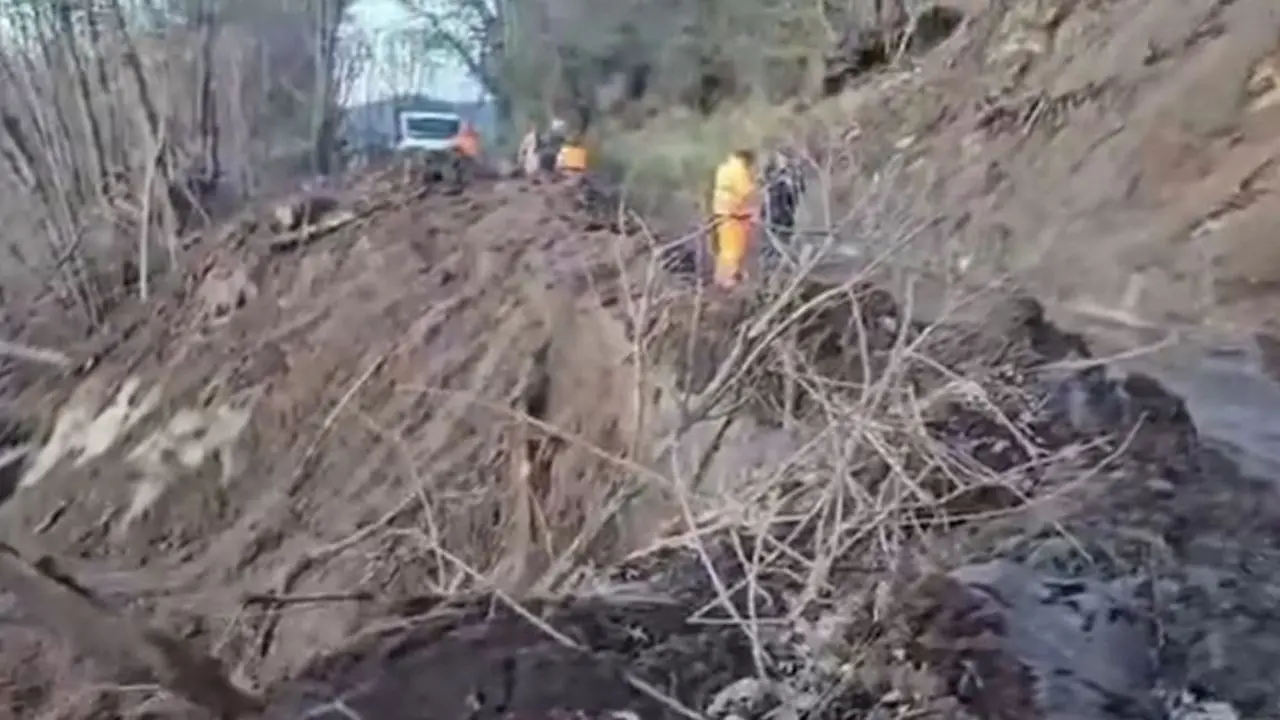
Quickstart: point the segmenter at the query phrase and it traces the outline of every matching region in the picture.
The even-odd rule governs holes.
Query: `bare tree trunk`
[[[106,192],[108,184],[108,163],[104,146],[103,135],[94,107],[87,69],[76,38],[71,6],[66,1],[56,4],[54,9],[74,72],[81,114],[89,136],[93,166],[89,171],[93,174],[92,181],[85,184],[96,188],[99,195]],[[91,15],[96,11],[91,5],[84,10]]]
[[[9,57],[0,62],[0,70],[15,87],[25,92],[27,115],[33,134],[28,134],[19,117],[5,113],[2,118],[5,131],[18,156],[26,163],[50,219],[47,228],[50,244],[55,256],[54,272],[62,274],[64,279],[63,294],[72,298],[80,305],[90,323],[96,325],[101,319],[102,306],[83,257],[77,247],[76,211],[72,204],[72,194],[60,174],[65,162],[60,161],[59,138],[51,129],[42,109],[46,104],[33,84],[32,78],[37,71],[29,58],[21,69],[13,67]]]
[[[219,138],[217,97],[214,86],[215,62],[215,45],[217,33],[216,18],[208,0],[199,0],[198,21],[201,45],[199,106],[198,117],[202,153],[204,161],[205,180],[211,188],[222,176]]]
[[[0,151],[16,177],[40,196],[46,210],[52,210],[49,198],[45,194],[45,185],[40,181],[39,172],[31,144],[27,139],[19,118],[9,113],[2,113],[0,117],[0,125],[13,148],[5,147]]]
[[[133,78],[148,137],[147,143],[162,142],[161,146],[147,162],[156,162],[154,186],[165,190],[166,201],[173,197],[176,176],[173,150],[161,125],[161,121],[142,62],[137,45],[128,27],[120,0],[107,0],[111,9],[116,31],[124,47],[122,59],[126,68]],[[166,233],[177,233],[180,222],[172,202],[165,201],[159,210],[160,222]],[[151,222],[151,217],[143,217],[141,222]]]
[[[345,10],[345,0],[313,0],[314,14],[314,33],[313,50],[315,83],[312,101],[312,169],[318,174],[326,174],[331,171],[337,143],[338,115],[335,69],[336,43],[338,30]]]
[[[119,0],[107,0],[111,9],[117,32],[125,47],[123,60],[134,80],[148,133],[151,138],[159,137],[159,114],[155,105],[137,47],[127,26],[127,21]]]
[[[86,24],[95,70],[96,81],[101,92],[108,93],[112,85],[107,69],[100,15],[97,5],[92,5],[86,17]],[[107,167],[109,171],[126,166],[126,160],[119,152],[120,144],[115,142],[114,126],[117,119],[114,104],[108,103],[103,107],[107,128],[107,136],[112,140],[107,146],[108,158]]]
[[[56,162],[55,167],[61,168],[66,167],[69,171],[69,187],[65,188],[74,207],[82,207],[86,199],[78,168],[72,167],[74,163],[67,162],[71,149],[78,144],[70,126],[68,115],[63,109],[58,87],[54,85],[50,90],[50,111],[49,126],[52,126],[46,137],[46,149],[57,149],[55,155],[63,162]],[[61,61],[56,52],[59,45],[55,19],[51,13],[57,9],[49,7],[50,15],[42,13],[37,17],[36,28],[45,65],[51,72],[61,73],[67,69],[66,64]],[[56,134],[51,130],[56,127]]]

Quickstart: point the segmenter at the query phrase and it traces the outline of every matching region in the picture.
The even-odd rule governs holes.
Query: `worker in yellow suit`
[[[578,135],[569,139],[561,146],[556,159],[556,169],[560,174],[571,177],[583,175],[588,168],[588,153],[582,137]]]
[[[737,286],[744,276],[743,268],[751,241],[758,207],[758,194],[754,175],[755,153],[749,150],[739,150],[732,153],[716,170],[712,203],[715,267],[715,283],[722,288],[731,289]]]

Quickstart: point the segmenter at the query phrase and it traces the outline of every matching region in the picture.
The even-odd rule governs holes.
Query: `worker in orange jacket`
[[[749,150],[737,150],[716,168],[712,204],[715,267],[714,276],[717,285],[725,289],[735,288],[744,276],[744,265],[751,242],[758,210],[758,193],[754,175],[755,153]]]
[[[472,124],[463,121],[456,138],[456,148],[459,154],[463,157],[472,160],[478,160],[480,155],[480,137]]]

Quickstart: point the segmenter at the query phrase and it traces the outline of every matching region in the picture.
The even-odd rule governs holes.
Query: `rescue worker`
[[[580,177],[588,170],[588,160],[589,156],[581,134],[579,134],[566,140],[561,146],[556,159],[556,170],[561,176]]]
[[[472,124],[464,121],[460,125],[459,129],[454,141],[454,153],[447,165],[447,172],[451,172],[453,189],[457,193],[462,192],[475,176],[480,169],[481,148],[479,135]]]
[[[560,149],[564,142],[568,127],[562,119],[554,118],[551,123],[545,136],[539,144],[540,171],[550,174],[555,172],[556,164]]]
[[[766,226],[780,244],[787,244],[794,234],[796,217],[799,201],[805,189],[805,178],[799,160],[786,151],[773,152],[764,172],[765,192],[765,201],[764,214]]]
[[[463,158],[473,161],[478,161],[481,152],[479,135],[472,124],[468,122],[463,122],[460,127],[456,139],[456,148],[459,155]]]
[[[744,265],[752,238],[758,206],[758,193],[754,176],[755,155],[753,151],[743,149],[734,152],[716,169],[712,202],[715,268],[714,273],[715,284],[724,289],[732,289],[740,283],[744,276]]]
[[[531,178],[537,174],[539,167],[539,155],[538,130],[536,124],[530,123],[526,132],[521,141],[517,151],[517,167],[527,177]]]

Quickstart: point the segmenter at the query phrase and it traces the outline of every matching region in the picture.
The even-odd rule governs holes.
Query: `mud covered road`
[[[1265,480],[1280,481],[1280,363],[1276,345],[1266,337],[1248,336],[1225,330],[1215,331],[1184,325],[1161,326],[1121,312],[1063,307],[1058,315],[1066,325],[1085,334],[1103,356],[1117,355],[1117,365],[1151,373],[1184,398],[1199,429],[1210,442],[1240,465],[1242,472]]]

